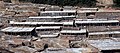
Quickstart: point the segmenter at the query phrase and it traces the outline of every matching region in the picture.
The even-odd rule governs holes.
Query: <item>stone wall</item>
[[[112,5],[113,4],[113,0],[97,0],[100,4],[107,5]]]
[[[10,1],[14,4],[19,4],[19,0],[12,0]]]

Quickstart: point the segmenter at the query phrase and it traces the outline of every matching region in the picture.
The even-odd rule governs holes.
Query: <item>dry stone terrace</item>
[[[78,7],[66,6],[61,7],[57,6],[42,4],[24,3],[15,4],[17,3],[15,2],[11,3],[4,3],[4,5],[5,9],[0,10],[0,52],[3,53],[18,53],[16,52],[25,53],[102,53],[110,52],[114,53],[117,52],[119,53],[120,51],[120,45],[119,41],[120,35],[120,19],[119,21],[120,15],[120,10],[116,10],[112,9],[112,10],[96,8],[82,8]]]

